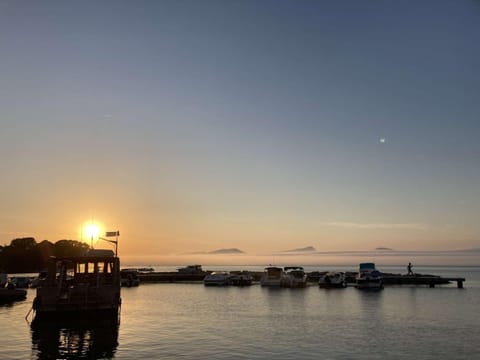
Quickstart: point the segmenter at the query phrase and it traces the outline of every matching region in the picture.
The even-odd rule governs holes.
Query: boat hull
[[[260,282],[261,286],[268,287],[280,287],[282,284],[282,280],[280,279],[262,279]]]
[[[321,289],[322,288],[346,288],[347,284],[344,273],[328,273],[326,274],[320,278],[318,283]]]
[[[332,288],[346,288],[347,286],[345,282],[340,282],[342,283],[328,283],[330,284],[324,283],[319,283],[319,287],[322,288],[327,288],[325,289]]]
[[[357,280],[355,287],[358,289],[363,290],[380,290],[384,288],[382,279],[377,279],[375,280]]]
[[[26,290],[20,289],[14,289],[0,288],[0,303],[8,303],[16,301],[24,300],[26,298],[27,292]]]

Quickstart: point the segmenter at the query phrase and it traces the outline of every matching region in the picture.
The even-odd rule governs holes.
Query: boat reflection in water
[[[118,339],[119,321],[117,316],[110,316],[105,318],[96,319],[92,318],[57,320],[50,319],[46,320],[42,319],[36,319],[31,323],[32,347],[37,354],[37,359],[95,359],[114,358],[118,344]]]

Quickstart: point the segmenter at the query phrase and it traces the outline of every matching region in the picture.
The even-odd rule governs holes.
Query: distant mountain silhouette
[[[229,248],[225,249],[219,249],[208,252],[208,254],[241,254],[245,253],[241,250],[237,248]]]
[[[306,247],[300,248],[283,251],[286,252],[313,252],[317,250],[312,246],[308,246]]]
[[[458,253],[458,251],[461,252],[480,252],[480,248],[469,248],[467,249],[457,250]]]
[[[374,250],[385,251],[395,251],[391,248],[385,247],[378,247]]]

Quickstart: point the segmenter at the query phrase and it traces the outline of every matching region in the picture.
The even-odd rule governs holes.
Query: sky
[[[371,251],[380,246],[402,251],[436,251],[480,248],[480,70],[480,1],[176,1],[24,1],[2,0],[0,6],[0,244],[5,245],[16,237],[33,236],[36,240],[85,239],[82,229],[89,222],[99,223],[104,231],[120,230],[119,250],[121,257],[176,262],[170,257],[235,247],[250,255],[267,255],[273,252],[312,246],[318,251]]]

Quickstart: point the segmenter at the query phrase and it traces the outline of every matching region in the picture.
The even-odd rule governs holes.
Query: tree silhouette
[[[0,268],[10,273],[32,273],[41,271],[45,268],[48,260],[51,256],[64,257],[81,256],[89,249],[89,245],[83,242],[72,240],[60,240],[55,243],[45,240],[38,244],[33,237],[27,237],[23,238],[18,238],[11,241],[10,245],[1,247],[0,252]]]

